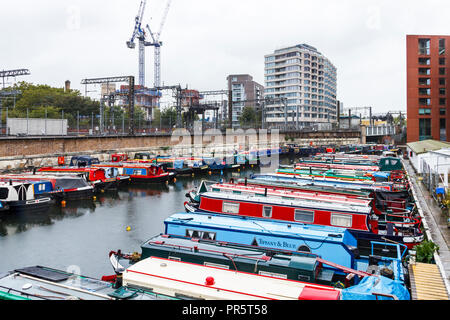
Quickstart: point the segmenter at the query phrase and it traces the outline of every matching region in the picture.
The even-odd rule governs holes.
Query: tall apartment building
[[[450,141],[450,132],[449,123],[450,119],[449,100],[449,71],[447,67],[449,60],[449,50],[445,49],[450,45],[450,36],[428,35],[407,35],[406,39],[407,45],[407,142],[413,142],[427,139],[431,139],[445,141]]]
[[[337,122],[337,71],[335,66],[322,54],[315,48],[306,44],[300,44],[295,46],[279,49],[265,56],[265,98],[273,98],[274,102],[265,106],[265,117],[268,128],[284,128],[286,122],[289,127],[304,127],[320,123]],[[285,98],[283,103],[279,98]]]
[[[248,106],[256,108],[260,106],[259,100],[262,100],[264,95],[264,86],[254,81],[253,82],[253,77],[247,74],[238,74],[234,75],[229,75],[227,78],[228,86],[228,90],[231,91],[232,99],[232,127],[237,129],[240,125],[239,118],[241,114],[244,107]]]

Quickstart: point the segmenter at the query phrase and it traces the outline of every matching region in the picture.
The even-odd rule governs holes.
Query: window
[[[186,229],[186,231],[185,236],[191,238],[203,239],[210,240],[216,240],[216,233],[214,232],[203,231],[197,230]]]
[[[427,78],[419,78],[419,85],[431,85],[431,79]]]
[[[431,73],[431,69],[429,68],[419,68],[419,75],[430,75]]]
[[[423,140],[430,139],[431,137],[431,119],[419,119],[419,140]]]
[[[431,109],[424,108],[420,108],[419,111],[419,115],[430,115],[431,113]]]
[[[445,65],[445,60],[446,62],[445,58],[439,58],[439,65]]]
[[[430,39],[419,39],[419,45],[418,43],[419,49],[419,55],[429,55],[430,53]]]
[[[307,222],[311,223],[314,222],[314,211],[310,211],[306,210],[296,209],[294,215],[294,220],[296,221]]]
[[[439,55],[444,55],[445,53],[446,45],[445,41],[446,43],[445,39],[440,39],[439,42]]]
[[[439,75],[445,75],[445,68],[439,68]]]
[[[239,203],[225,202],[224,200],[222,211],[225,213],[238,214],[239,212]]]
[[[217,268],[229,270],[229,266],[227,265],[217,264],[208,262],[204,262],[204,266]]]
[[[430,63],[431,59],[429,58],[419,58],[419,64],[422,65],[430,65]]]
[[[444,108],[440,108],[440,115],[446,115],[446,109]]]
[[[446,105],[446,99],[444,98],[440,98],[439,101],[439,105],[442,105],[440,106],[445,105]]]
[[[259,275],[266,276],[270,277],[283,279],[287,279],[287,275],[286,274],[282,274],[270,272],[264,271],[259,271]]]
[[[8,188],[0,188],[0,199],[7,199],[8,197],[9,192]]]
[[[419,105],[431,105],[431,99],[427,98],[419,98]]]
[[[431,93],[431,89],[427,88],[419,88],[419,95],[430,95]]]
[[[352,225],[352,217],[351,215],[339,214],[331,214],[331,225],[335,226],[344,227],[351,227]]]
[[[444,78],[439,78],[439,85],[445,86],[446,84],[446,79]]]
[[[445,95],[446,93],[446,89],[444,88],[439,88],[439,94],[441,95]]]

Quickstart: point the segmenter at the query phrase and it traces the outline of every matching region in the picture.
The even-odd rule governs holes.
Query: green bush
[[[417,262],[428,263],[433,263],[434,261],[433,255],[439,248],[436,244],[431,241],[426,240],[421,243],[421,244],[414,247],[414,250],[416,250],[416,260]]]

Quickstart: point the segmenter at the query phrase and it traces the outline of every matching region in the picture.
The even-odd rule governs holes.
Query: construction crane
[[[133,49],[135,48],[135,41],[136,37],[139,41],[139,80],[138,84],[145,87],[145,47],[152,45],[151,43],[146,41],[146,35],[145,31],[141,28],[143,17],[146,5],[146,0],[141,0],[141,1],[138,13],[135,19],[135,25],[134,30],[132,36],[130,40],[126,42],[128,48]]]
[[[159,40],[170,8],[171,0],[168,0],[160,25],[159,30],[155,35],[151,30],[150,27],[147,23],[147,28],[150,33],[153,42],[150,42],[149,45],[154,46],[154,87],[161,87],[161,50],[162,42]]]

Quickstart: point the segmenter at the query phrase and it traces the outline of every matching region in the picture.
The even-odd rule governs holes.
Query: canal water
[[[256,167],[247,170],[206,175],[185,178],[181,177],[169,184],[136,186],[132,184],[117,191],[100,194],[95,201],[68,201],[66,207],[55,207],[46,214],[35,215],[27,214],[12,216],[0,216],[0,273],[24,267],[39,265],[64,270],[98,278],[104,275],[114,274],[108,258],[108,253],[120,249],[124,252],[140,252],[140,245],[149,238],[164,232],[164,220],[174,213],[183,212],[186,192],[199,185],[202,180],[220,181],[221,178],[226,181],[232,177],[245,177],[261,171]]]

